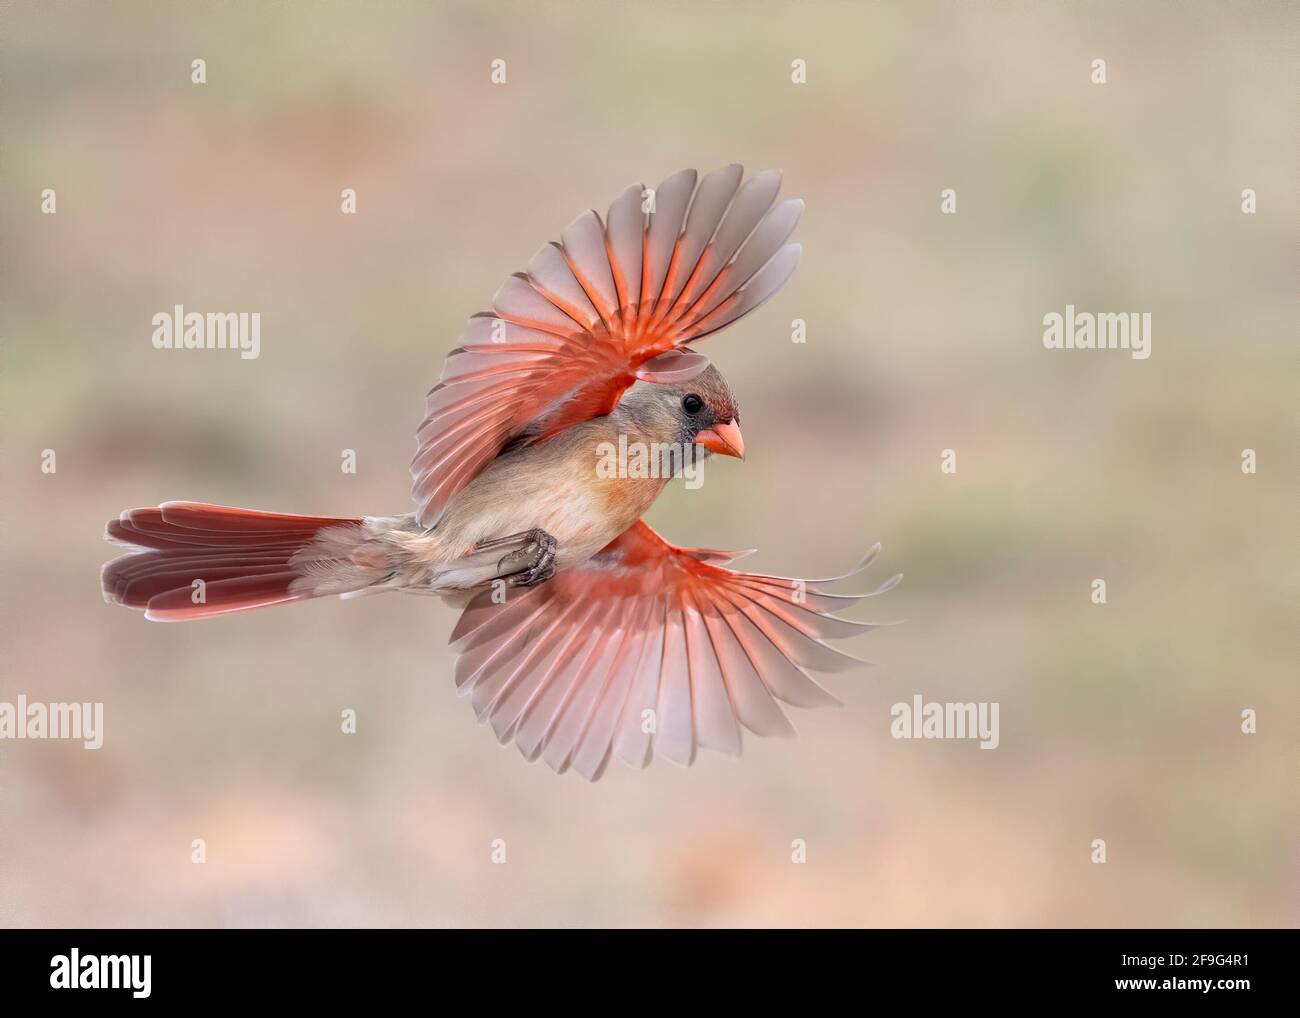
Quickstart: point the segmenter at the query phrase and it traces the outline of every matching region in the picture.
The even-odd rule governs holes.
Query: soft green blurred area
[[[104,701],[107,743],[97,753],[54,742],[0,744],[0,922],[21,925],[548,924],[1293,925],[1296,896],[1295,238],[1295,6],[1279,4],[411,3],[27,4],[4,8],[3,103],[4,700]],[[795,713],[796,742],[748,741],[740,763],[706,754],[690,772],[663,762],[587,785],[503,751],[454,692],[446,643],[455,614],[431,599],[398,596],[319,602],[182,626],[152,625],[100,601],[101,527],[122,508],[181,498],[332,515],[405,512],[414,430],[443,355],[501,282],[587,205],[602,210],[626,184],[733,161],[785,170],[785,193],[806,199],[801,269],[771,304],[703,346],[742,397],[748,462],[712,463],[701,491],[669,490],[650,519],[680,544],[761,548],[745,567],[820,577],[844,569],[877,539],[885,547],[868,583],[903,570],[906,580],[857,616],[908,622],[846,645],[880,666],[827,679],[844,709]],[[153,350],[150,317],[173,306],[262,312],[262,357]],[[889,738],[889,706],[919,693],[927,699],[1001,702],[1001,748]],[[1153,314],[1153,356],[1043,349],[1042,316],[1065,307]],[[957,189],[958,214],[939,214],[941,189]],[[358,191],[359,215],[339,214],[345,187]],[[358,711],[358,734],[339,734],[342,709]],[[42,189],[57,190],[58,214],[39,214]],[[1107,579],[1108,604],[1089,603],[1093,578]],[[1089,863],[1092,839],[1107,840],[1109,863]],[[489,83],[492,59],[507,60],[507,85]],[[1095,57],[1108,60],[1108,84],[1089,83]],[[808,321],[808,343],[790,343],[791,319]],[[1238,731],[1245,708],[1258,711],[1258,735]],[[792,59],[807,60],[808,84],[790,83]],[[207,60],[207,85],[190,83],[192,59]],[[1242,449],[1258,451],[1258,474],[1240,472]],[[207,840],[208,863],[190,863],[192,839]],[[1245,187],[1258,192],[1258,214],[1239,211]],[[340,472],[342,449],[357,450],[358,473]],[[957,474],[939,472],[943,449],[957,450]],[[807,864],[790,864],[793,839],[807,841]],[[57,450],[57,474],[40,473],[45,448]],[[506,866],[488,858],[496,838],[509,846]]]

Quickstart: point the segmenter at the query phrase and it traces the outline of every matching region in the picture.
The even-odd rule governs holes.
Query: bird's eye
[[[697,394],[688,394],[682,398],[682,406],[684,411],[688,414],[694,415],[699,413],[703,408],[703,401]]]

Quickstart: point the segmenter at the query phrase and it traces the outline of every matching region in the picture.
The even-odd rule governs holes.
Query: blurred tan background
[[[1278,5],[586,3],[13,4],[3,13],[4,664],[0,698],[105,702],[106,746],[95,753],[58,741],[0,744],[0,922],[11,925],[1293,925],[1296,921],[1295,274],[1294,15]],[[101,526],[121,509],[181,498],[335,515],[406,512],[414,430],[444,354],[502,280],[586,206],[603,210],[625,185],[733,161],[785,169],[784,194],[806,198],[801,269],[770,305],[703,346],[741,394],[749,461],[713,464],[702,491],[668,490],[650,521],[678,543],[762,549],[745,566],[815,577],[842,570],[877,539],[885,549],[869,583],[903,570],[904,584],[855,616],[907,623],[842,645],[880,666],[827,679],[843,709],[794,713],[798,741],[749,741],[739,763],[707,753],[689,772],[660,761],[641,774],[616,764],[594,787],[503,750],[455,695],[445,643],[456,615],[429,598],[330,600],[179,626],[154,625],[100,601]],[[150,316],[173,306],[262,312],[262,357],[153,350]],[[1001,748],[889,738],[889,706],[919,693],[929,700],[1000,701]],[[1043,350],[1042,317],[1065,307],[1153,313],[1153,356]],[[342,188],[357,189],[359,215],[339,214]],[[939,214],[941,189],[957,189],[958,214]],[[358,734],[339,734],[340,710],[358,711]],[[1090,603],[1092,578],[1107,579],[1108,605]],[[57,215],[39,214],[42,189],[57,190]],[[1244,708],[1258,711],[1259,734],[1239,733]],[[492,59],[507,60],[507,85],[489,83]],[[942,449],[957,450],[958,474],[940,474]],[[807,345],[789,342],[794,317],[808,321]],[[1107,840],[1108,864],[1089,862],[1092,839]],[[790,83],[792,59],[807,60],[808,84]],[[1245,447],[1258,450],[1258,475],[1240,472]],[[1107,59],[1108,84],[1089,82],[1095,57]],[[1245,187],[1258,191],[1258,214],[1239,211]],[[207,840],[207,864],[190,863],[192,839]],[[57,474],[40,473],[44,448],[57,450]],[[508,864],[489,862],[495,838],[506,839]],[[789,861],[794,838],[808,842],[806,865]],[[194,58],[207,61],[207,84],[190,83]]]

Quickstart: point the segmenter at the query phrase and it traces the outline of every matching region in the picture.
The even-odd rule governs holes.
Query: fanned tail
[[[106,525],[106,538],[139,549],[109,562],[101,572],[105,601],[144,611],[146,618],[156,621],[183,621],[361,589],[385,579],[385,566],[359,553],[366,540],[364,519],[292,515],[190,502],[167,502],[157,507],[127,510]]]

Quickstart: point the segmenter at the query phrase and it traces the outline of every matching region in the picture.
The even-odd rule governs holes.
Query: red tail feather
[[[317,596],[306,580],[323,562],[307,554],[312,567],[303,567],[304,553],[322,531],[331,528],[361,528],[363,520],[292,515],[188,502],[168,502],[156,508],[131,509],[106,525],[107,538],[147,550],[120,557],[103,567],[102,584],[106,601],[145,611],[147,619],[178,622]]]

